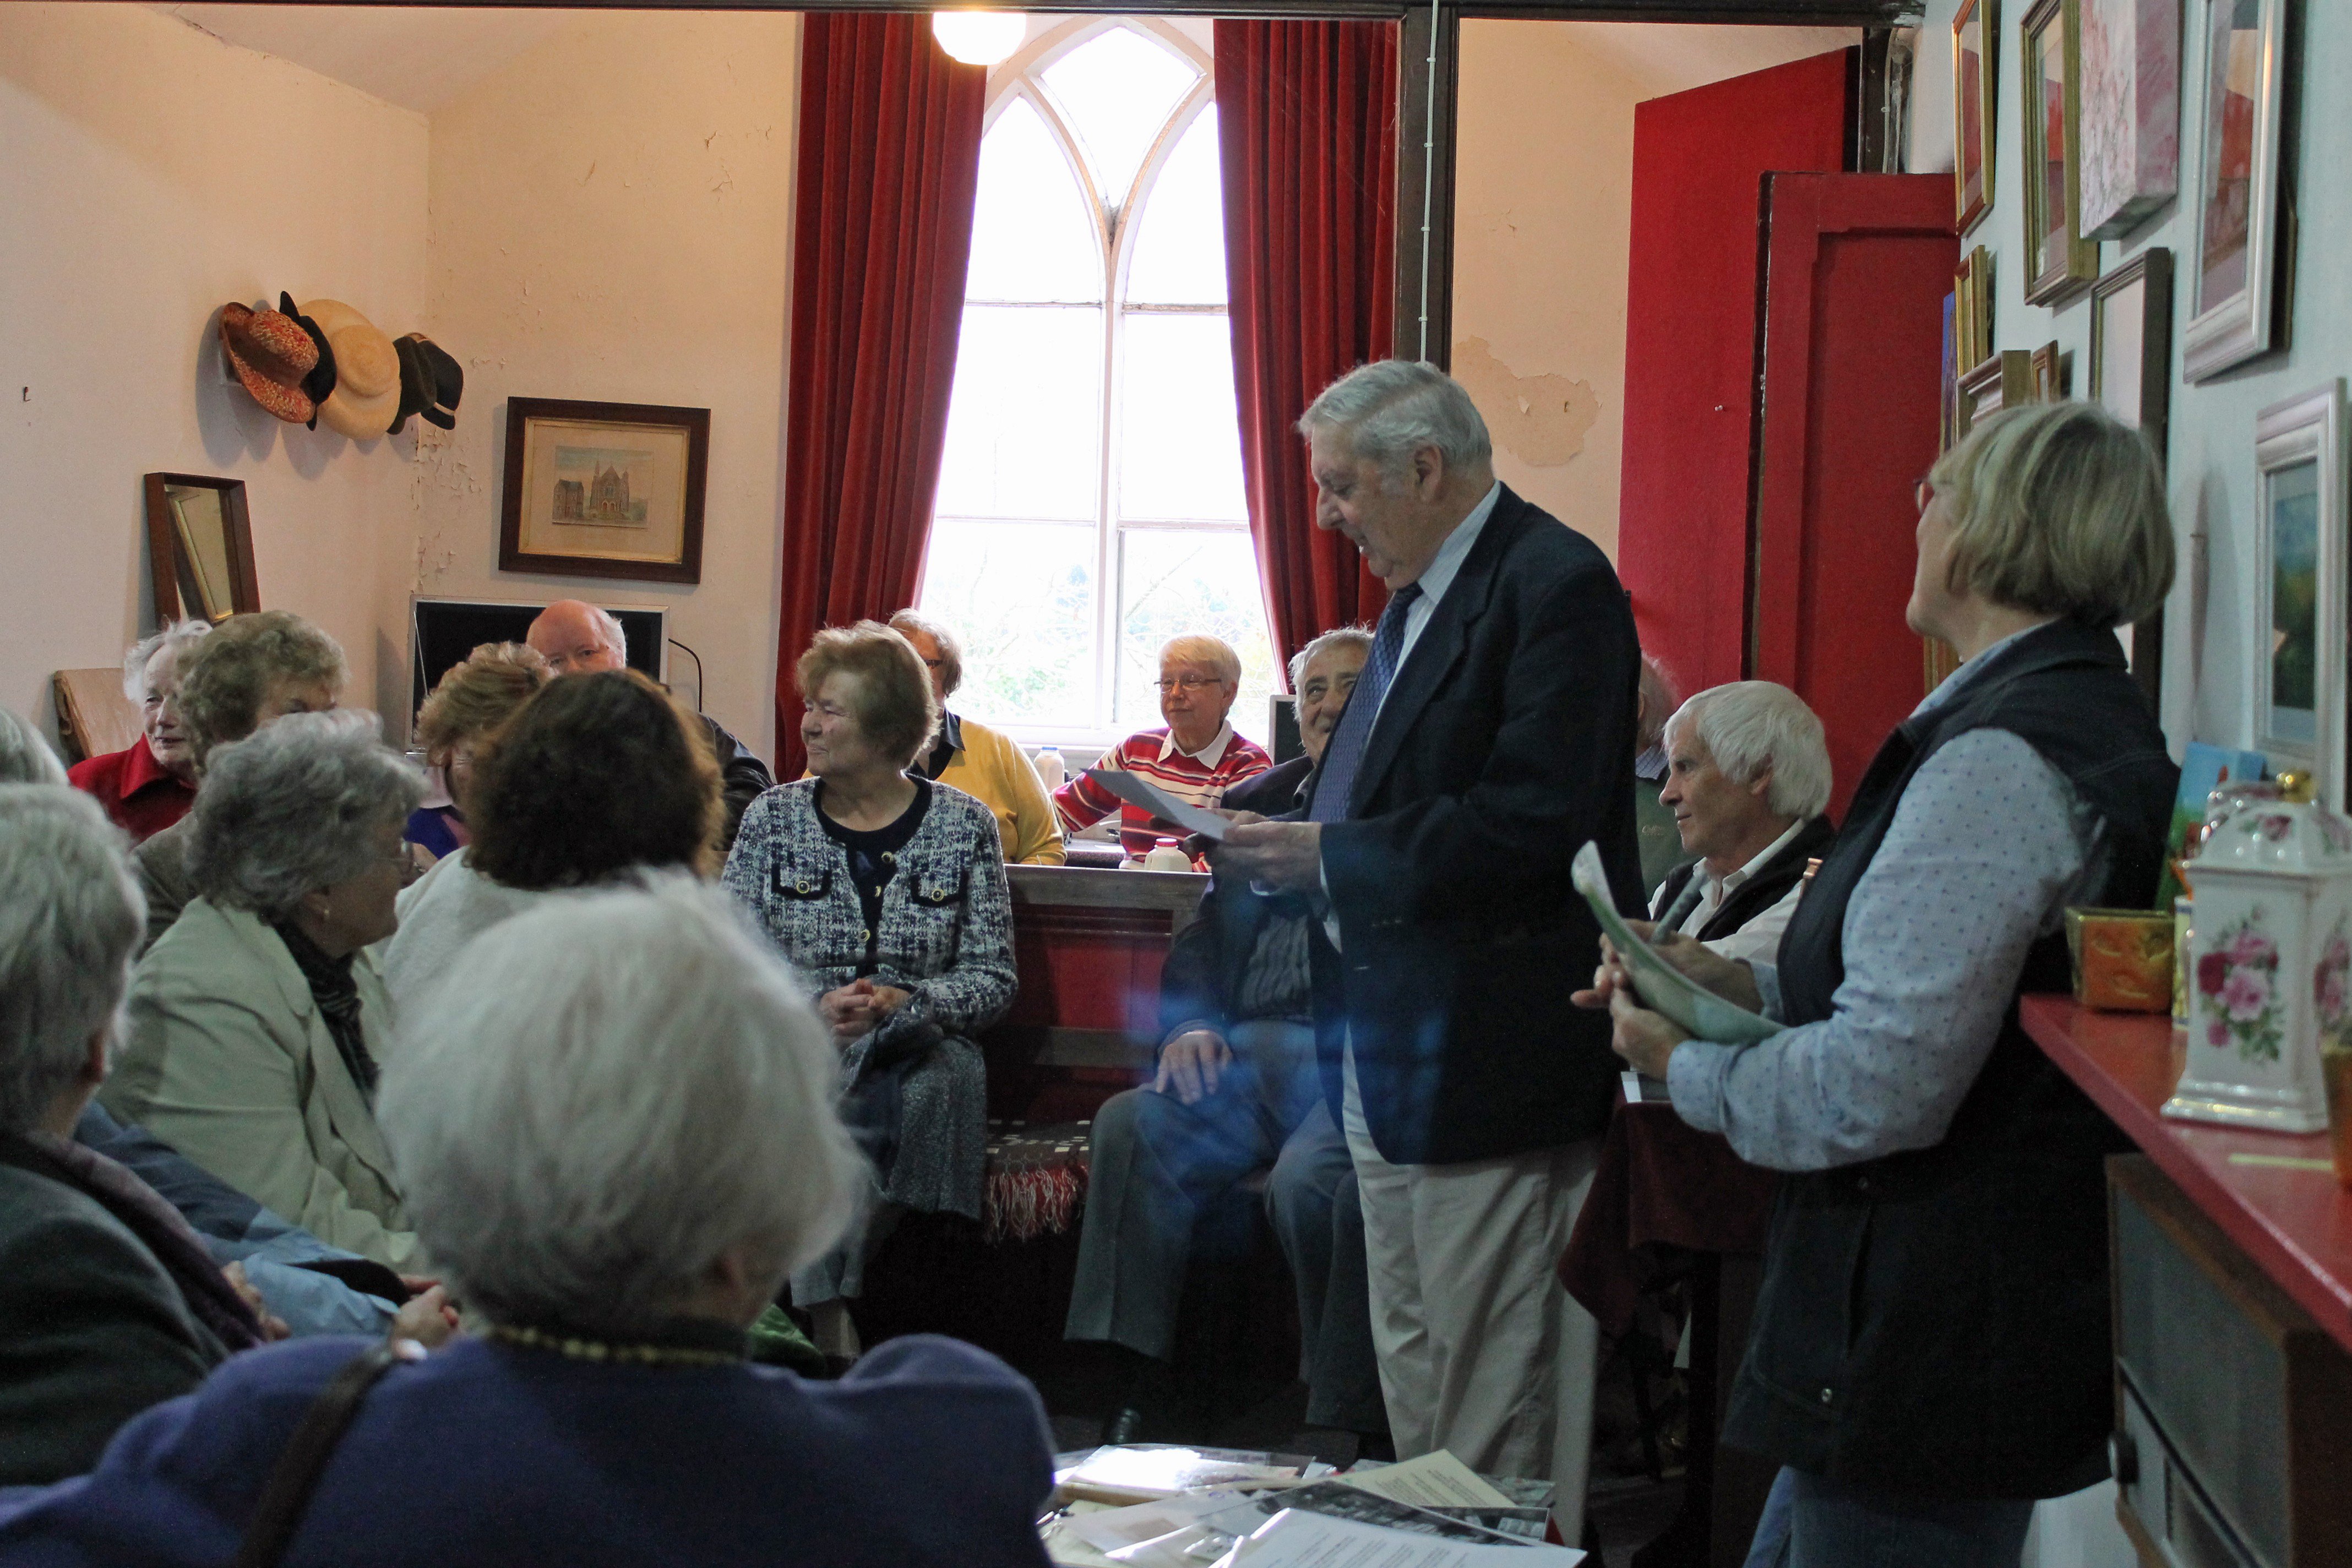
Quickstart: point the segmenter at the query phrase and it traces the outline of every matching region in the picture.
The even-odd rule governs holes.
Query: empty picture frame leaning
[[[202,618],[216,625],[230,616],[261,609],[244,480],[159,471],[145,475],[143,481],[152,593],[158,626],[184,618]]]
[[[2286,343],[2286,280],[2292,269],[2293,227],[2284,173],[2288,0],[2201,0],[2204,47],[2201,91],[2198,100],[2198,183],[2193,196],[2196,232],[2189,318],[2184,335],[2184,372],[2188,380],[2200,381]]]
[[[505,571],[687,584],[699,583],[709,433],[709,409],[517,397],[509,399],[499,566]]]
[[[2080,227],[2078,139],[2079,0],[2037,0],[2025,16],[2021,38],[2024,234],[2027,255],[2026,300],[2038,304],[2053,305],[2079,292],[2097,277],[2099,256],[2097,243],[2082,239]]]
[[[2345,799],[2347,646],[2346,626],[2347,514],[2344,383],[2340,380],[2265,408],[2258,417],[2255,589],[2248,647],[2256,743],[2280,766],[2282,759],[2317,768],[2327,805],[2341,811]]]
[[[1999,71],[1999,0],[1962,0],[1952,21],[1957,226],[1959,233],[1966,236],[1990,208],[1993,190],[1996,89]]]
[[[2122,423],[2138,429],[2148,441],[2161,468],[2168,460],[2173,287],[2172,254],[2165,247],[2148,247],[2094,285],[2091,305],[2088,396]],[[2159,700],[2164,634],[2164,609],[2160,606],[2129,628],[2127,646],[2133,673],[2153,701]]]

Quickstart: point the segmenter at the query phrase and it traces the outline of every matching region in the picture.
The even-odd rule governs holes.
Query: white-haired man
[[[1216,873],[1305,893],[1328,912],[1313,955],[1319,1060],[1359,1173],[1381,1381],[1399,1458],[1445,1447],[1476,1469],[1553,1479],[1561,1529],[1576,1540],[1581,1530],[1598,1327],[1551,1276],[1587,1192],[1618,1079],[1604,1031],[1580,1026],[1567,999],[1580,963],[1599,958],[1599,926],[1570,887],[1570,860],[1593,840],[1613,884],[1632,891],[1640,879],[1633,786],[1639,648],[1624,590],[1598,546],[1496,482],[1486,424],[1460,384],[1433,365],[1391,360],[1359,368],[1325,390],[1300,420],[1318,488],[1317,525],[1346,535],[1390,590],[1368,662],[1328,746],[1305,821],[1239,822],[1217,852]]]
[[[1685,851],[1698,858],[1666,875],[1653,899],[1652,912],[1664,932],[1687,931],[1727,958],[1770,962],[1802,893],[1806,864],[1826,853],[1835,833],[1823,815],[1832,792],[1832,770],[1822,721],[1795,692],[1769,681],[1741,681],[1712,688],[1688,700],[1667,722],[1664,742],[1669,774],[1658,798],[1674,813]]]
[[[625,636],[618,620],[601,607],[568,598],[551,604],[531,624],[525,636],[528,644],[546,659],[557,676],[627,668]],[[775,783],[767,764],[708,714],[699,713],[721,772],[725,817],[721,853],[732,847],[745,808]]]
[[[1196,805],[1216,807],[1231,786],[1266,772],[1272,761],[1262,748],[1236,733],[1228,720],[1241,680],[1241,660],[1231,647],[1216,637],[1198,635],[1173,637],[1160,650],[1159,704],[1167,726],[1129,735],[1099,760],[1100,768],[1134,773],[1179,799]],[[1054,792],[1053,801],[1065,828],[1074,835],[1118,810],[1121,846],[1131,858],[1149,854],[1160,836],[1183,837],[1184,830],[1171,824],[1158,824],[1143,808],[1126,803],[1083,773]]]

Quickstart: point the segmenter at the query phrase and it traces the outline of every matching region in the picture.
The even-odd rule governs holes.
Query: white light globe
[[[933,14],[934,38],[947,54],[962,63],[988,67],[1002,62],[1018,49],[1026,36],[1027,19],[1024,13],[976,11],[940,11]]]

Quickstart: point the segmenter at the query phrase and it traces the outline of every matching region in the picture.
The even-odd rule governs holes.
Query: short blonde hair
[[[348,677],[343,651],[331,636],[306,618],[280,609],[235,615],[182,653],[179,703],[200,768],[214,748],[250,736],[271,688],[280,681],[317,682],[332,688],[339,697]]]
[[[466,659],[447,669],[420,709],[416,725],[416,743],[432,758],[437,759],[463,741],[488,738],[504,726],[552,675],[545,658],[525,644],[509,642],[477,646]]]
[[[1991,603],[2107,628],[2140,619],[2162,604],[2174,580],[2175,549],[2159,465],[2146,438],[2092,404],[2071,402],[2002,410],[1936,463],[1928,481],[1945,500],[1951,533],[1950,585],[1964,585]]]
[[[1238,688],[1242,668],[1241,660],[1234,649],[1221,639],[1207,635],[1185,635],[1170,639],[1160,650],[1160,662],[1163,666],[1171,660],[1213,668],[1224,683]]]
[[[904,636],[881,623],[864,619],[850,626],[821,629],[795,666],[795,680],[804,699],[812,699],[826,679],[839,673],[856,677],[851,709],[860,728],[878,749],[910,766],[922,755],[939,727],[940,708],[921,659]]]
[[[945,625],[909,609],[903,609],[891,616],[888,626],[911,640],[912,635],[920,634],[930,637],[939,650],[941,690],[951,697],[961,684],[963,676],[962,651],[960,640]]]

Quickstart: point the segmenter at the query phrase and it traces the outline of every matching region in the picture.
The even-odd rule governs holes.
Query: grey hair
[[[1692,697],[1668,720],[1668,727],[1688,724],[1723,776],[1738,784],[1750,784],[1769,767],[1773,774],[1766,803],[1776,816],[1807,820],[1826,809],[1832,793],[1832,773],[1822,721],[1794,691],[1770,681],[1747,680],[1713,687]]]
[[[1638,721],[1635,747],[1637,756],[1660,743],[1670,718],[1680,701],[1675,681],[1662,662],[1645,652],[1642,657],[1638,680]]]
[[[728,897],[682,877],[653,876],[641,888],[562,896],[498,924],[458,953],[446,980],[402,1030],[404,1044],[384,1075],[376,1110],[420,1237],[459,1295],[499,1323],[573,1323],[601,1332],[641,1331],[679,1310],[722,1253],[745,1247],[776,1279],[823,1254],[841,1235],[868,1184],[867,1170],[835,1110],[839,1058],[791,971]]]
[[[887,626],[911,640],[911,636],[919,633],[930,637],[939,650],[942,693],[951,697],[961,684],[963,676],[963,652],[960,639],[945,625],[910,609],[902,609],[890,616]]]
[[[66,784],[68,781],[64,766],[37,728],[9,710],[0,709],[0,784]]]
[[[105,1032],[110,1055],[121,1034],[121,1010],[133,957],[145,922],[145,901],[127,862],[127,842],[90,796],[61,784],[0,784],[0,1132],[20,1134],[35,1128],[81,1075],[92,1037]]]
[[[361,709],[287,715],[213,752],[191,816],[186,864],[193,882],[214,903],[249,910],[273,921],[289,918],[305,894],[357,876],[383,853],[376,841],[385,825],[403,823],[423,798],[423,784],[415,770],[380,741],[377,715]]]
[[[1368,628],[1359,626],[1348,626],[1323,632],[1312,639],[1297,652],[1288,663],[1287,669],[1291,689],[1295,694],[1303,679],[1306,668],[1317,657],[1328,648],[1343,646],[1356,647],[1365,651],[1368,658],[1374,634]]]
[[[1242,665],[1239,656],[1228,644],[1213,636],[1192,634],[1170,638],[1160,648],[1159,658],[1163,666],[1171,659],[1213,668],[1226,684],[1238,687],[1242,674]]]
[[[145,677],[146,668],[155,653],[169,646],[176,658],[214,629],[211,622],[199,617],[165,624],[157,631],[139,640],[126,651],[122,664],[124,691],[133,704],[142,704],[146,698]]]
[[[1374,463],[1391,479],[1409,468],[1413,452],[1434,447],[1450,468],[1477,468],[1492,463],[1491,439],[1486,422],[1463,386],[1432,363],[1392,359],[1360,366],[1331,384],[1318,396],[1297,423],[1298,434],[1310,438],[1318,429],[1346,433],[1353,457]]]

